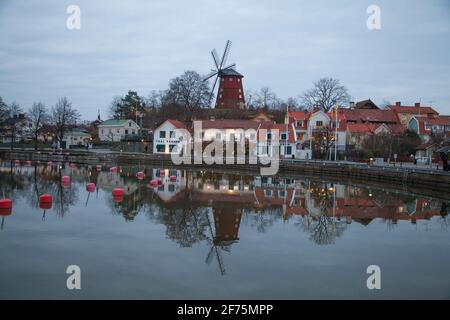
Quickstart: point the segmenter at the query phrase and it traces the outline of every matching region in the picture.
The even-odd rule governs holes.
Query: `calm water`
[[[162,185],[153,189],[149,184],[151,177],[159,176],[160,168],[140,167],[121,167],[118,173],[110,173],[107,167],[99,173],[94,166],[70,168],[68,164],[56,164],[52,166],[12,166],[9,161],[0,164],[1,197],[5,196],[13,199],[12,215],[3,214],[0,235],[0,298],[153,298],[168,299],[261,298],[265,299],[334,298],[450,298],[450,240],[449,219],[450,203],[445,200],[408,194],[403,191],[366,186],[354,186],[297,178],[266,178],[218,173],[165,170]],[[381,290],[368,290],[366,286],[366,267],[377,264],[381,269]],[[67,290],[67,265],[78,265],[81,269],[81,290]],[[51,193],[53,197],[52,209],[40,209],[38,194]],[[119,186],[125,189],[123,201],[114,203],[111,190]],[[60,183],[62,175],[71,175],[71,184],[64,186]],[[90,194],[86,189],[86,182],[96,182],[96,190]],[[134,174],[145,169],[146,179],[138,180]],[[176,182],[171,182],[169,176],[176,176]]]

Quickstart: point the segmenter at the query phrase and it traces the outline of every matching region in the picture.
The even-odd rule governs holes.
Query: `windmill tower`
[[[211,93],[211,97],[213,96],[215,87],[219,79],[219,86],[215,103],[215,108],[234,109],[244,109],[245,103],[242,81],[243,75],[239,73],[235,70],[236,64],[231,64],[225,67],[231,46],[231,42],[229,39],[227,42],[221,59],[220,60],[215,48],[211,52],[214,63],[215,69],[211,69],[211,72],[203,79],[206,81],[215,76],[215,78]]]

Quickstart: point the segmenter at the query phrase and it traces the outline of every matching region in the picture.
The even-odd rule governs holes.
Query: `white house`
[[[132,120],[119,120],[111,119],[105,121],[98,125],[99,137],[100,141],[106,141],[117,142],[121,140],[125,135],[132,134],[138,134],[140,129],[139,125],[138,125]]]
[[[70,148],[70,146],[75,145],[84,145],[91,142],[91,135],[85,131],[73,129],[73,130],[65,132],[64,134],[63,141],[65,148]]]
[[[153,136],[153,153],[166,154],[173,152],[176,152],[176,147],[181,141],[175,137],[175,129],[186,129],[185,125],[181,121],[168,119],[164,122],[157,128],[155,130]]]

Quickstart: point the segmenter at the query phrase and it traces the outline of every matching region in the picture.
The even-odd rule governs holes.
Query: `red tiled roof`
[[[288,112],[288,117],[297,120],[305,120],[309,118],[310,114],[310,112],[302,111],[297,112],[291,111]]]
[[[354,133],[373,133],[373,126],[370,126],[366,124],[360,123],[356,124],[347,124],[347,128],[349,132]]]
[[[433,125],[450,125],[450,116],[437,116],[439,117],[431,118],[424,119],[425,123]]]
[[[432,108],[433,107],[425,106],[406,106],[400,105],[402,106],[394,105],[389,105],[388,108],[398,113],[419,114],[431,114],[438,115],[439,113]]]
[[[183,128],[186,128],[186,126],[183,122],[176,120],[170,119],[166,120],[169,122],[177,128],[179,129]]]

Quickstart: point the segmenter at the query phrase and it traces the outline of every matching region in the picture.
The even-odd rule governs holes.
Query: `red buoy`
[[[12,207],[12,200],[7,198],[3,198],[5,199],[0,199],[0,209],[11,209]]]
[[[123,201],[123,195],[119,196],[113,196],[113,202],[118,203]]]
[[[97,171],[101,171],[102,167],[101,165],[96,165],[96,169]]]
[[[157,186],[158,184],[158,180],[157,179],[153,179],[150,181],[150,185],[153,186]]]
[[[173,176],[170,176],[170,181],[172,182],[176,182],[177,181],[177,177],[175,175],[171,175]]]
[[[52,208],[52,202],[40,202],[39,207],[40,209],[47,210]]]
[[[62,183],[67,184],[71,183],[70,182],[70,176],[65,175],[64,177],[63,175],[61,179]]]
[[[50,194],[43,194],[39,196],[39,202],[42,203],[51,203],[52,201],[52,195]]]
[[[144,179],[145,175],[144,172],[140,171],[141,172],[137,172],[136,177],[137,175],[137,179],[141,180]]]
[[[162,183],[162,179],[158,178],[157,181],[158,185],[161,185]]]
[[[160,175],[161,177],[165,176],[165,170],[163,169],[160,170]]]
[[[47,164],[48,166],[52,166],[53,162],[52,161],[48,161]]]
[[[30,166],[32,164],[31,160],[28,160],[24,163],[28,166]]]
[[[117,173],[117,167],[111,167],[110,170],[111,173]]]
[[[124,190],[121,188],[114,188],[112,191],[113,196],[123,196],[124,194]]]
[[[0,208],[0,216],[4,217],[7,216],[11,215],[12,211],[12,208]]]
[[[18,166],[20,165],[20,160],[15,160],[15,165]]]
[[[95,183],[87,183],[86,186],[86,190],[89,192],[94,192],[96,187]]]

